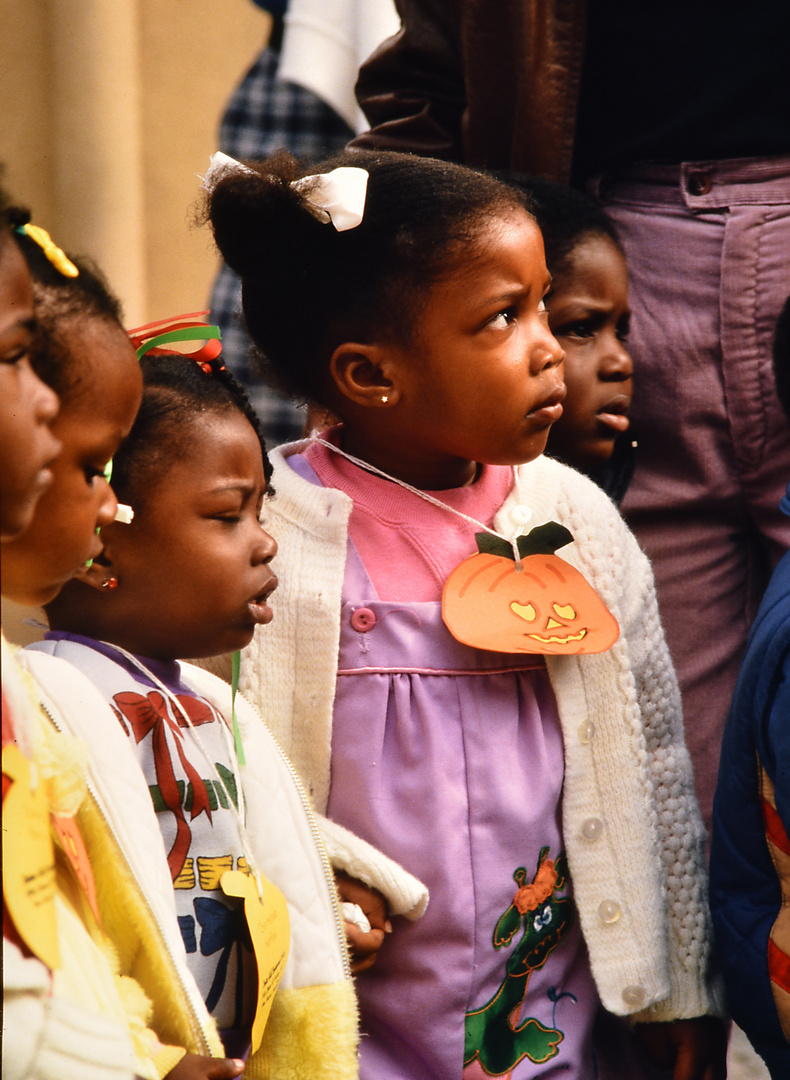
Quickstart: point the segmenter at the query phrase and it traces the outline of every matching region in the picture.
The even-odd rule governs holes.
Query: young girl
[[[37,690],[18,664],[16,651],[2,638],[3,727],[3,1075],[9,1080],[36,1077],[131,1080],[135,1074],[155,1080],[154,1049],[163,1050],[152,1035],[141,1039],[148,1002],[130,980],[121,980],[92,907],[93,870],[73,815],[86,794],[78,745],[50,731],[39,709]],[[39,360],[49,341],[37,329],[30,272],[20,249],[25,239],[11,229],[11,213],[3,204],[0,216],[0,348],[2,352],[0,422],[3,457],[1,475],[3,556],[23,540],[43,492],[50,493],[59,462],[52,460],[60,445],[49,429],[58,409],[58,396],[33,373],[32,356]],[[139,382],[124,408],[130,409],[129,424],[139,399]],[[96,513],[83,527],[86,542],[98,524]],[[110,394],[106,407],[121,406]]]
[[[36,508],[35,527],[2,549],[3,592],[9,598],[25,605],[41,605],[52,599],[66,582],[102,550],[98,530],[113,521],[118,503],[104,475],[105,466],[130,429],[141,398],[142,382],[134,351],[120,321],[120,306],[93,267],[82,260],[70,261],[77,274],[69,277],[51,262],[39,244],[25,233],[17,232],[18,242],[32,274],[39,338],[35,359],[36,370],[58,394],[62,405],[52,430],[63,446],[52,468],[53,481]]]
[[[544,239],[547,266],[553,278],[546,300],[550,328],[564,351],[564,379],[567,391],[561,416],[549,430],[546,453],[591,476],[619,505],[634,471],[634,444],[629,432],[629,415],[633,386],[633,364],[626,345],[629,329],[628,274],[624,256],[614,225],[590,197],[552,181],[512,174],[503,178],[527,193],[535,202],[535,214]]]
[[[58,903],[65,906],[67,960],[53,973],[53,1003],[42,1004],[41,1036],[31,1008],[31,991],[5,985],[13,1000],[29,1010],[13,1028],[25,1036],[8,1056],[22,1071],[48,1068],[48,1053],[59,1075],[103,1076],[141,1075],[151,1080],[228,1080],[242,1072],[243,1062],[224,1059],[222,1045],[190,977],[171,958],[181,946],[177,930],[168,936],[167,924],[156,920],[120,849],[118,829],[110,829],[86,789],[82,771],[84,747],[71,738],[52,702],[45,702],[41,687],[23,679],[15,700],[27,702],[24,726],[15,732],[16,745],[28,745],[49,785],[57,818],[66,817],[86,845],[84,861],[76,863],[78,879],[90,882],[87,890],[76,887],[69,861],[70,840],[64,836],[56,861]],[[50,602],[66,580],[91,572],[103,548],[98,531],[114,519],[118,503],[104,475],[108,462],[133,424],[143,389],[136,355],[119,321],[119,305],[99,276],[80,259],[70,259],[48,242],[45,250],[26,233],[14,233],[32,274],[36,316],[35,367],[60,391],[60,410],[54,422],[63,449],[51,468],[52,483],[39,501],[27,531],[2,547],[3,593],[25,604]],[[96,709],[95,690],[60,661],[53,661],[43,674],[54,683],[66,714]],[[107,1018],[117,1019],[123,1018],[123,1033],[114,1035]],[[28,978],[29,964],[22,968],[18,984]],[[145,1027],[151,1007],[153,1003],[153,1028]],[[16,213],[14,219],[23,230],[25,218]],[[114,958],[109,963],[98,951],[109,951]]]
[[[279,383],[343,418],[325,438],[276,449],[267,527],[280,545],[281,602],[289,614],[242,654],[242,683],[286,747],[319,809],[400,861],[430,886],[432,902],[420,923],[398,925],[371,972],[358,980],[363,1020],[362,1075],[373,1080],[437,1080],[460,1075],[552,1076],[640,1075],[592,1032],[600,1007],[638,1021],[655,1059],[684,1076],[723,1076],[723,1038],[708,980],[709,942],[700,825],[684,743],[676,684],[659,625],[649,566],[609,501],[585,477],[541,455],[564,396],[561,350],[549,331],[543,300],[549,286],[540,233],[521,194],[480,173],[427,158],[353,152],[328,163],[310,179],[285,155],[249,168],[220,158],[207,178],[209,216],[221,254],[242,279],[244,316]],[[504,549],[495,578],[467,600],[467,623],[510,636],[494,650],[462,644],[443,622],[440,600],[454,590],[447,577],[475,551],[475,532],[487,550]],[[606,652],[579,656],[605,619],[584,588],[569,589],[570,565],[580,570],[619,625],[619,639]],[[559,562],[545,528],[513,551],[518,536],[552,521],[571,531]],[[548,655],[525,653],[536,633]],[[551,615],[536,623],[544,592]],[[530,545],[544,552],[536,564],[525,557]],[[499,591],[502,611],[486,616]]]
[[[36,677],[61,712],[67,713],[71,697],[57,669],[65,658],[99,689],[100,705],[64,716],[64,724],[91,744],[91,778],[103,810],[120,835],[125,856],[159,923],[182,937],[178,967],[187,966],[220,1030],[227,1053],[241,1055],[253,1043],[248,1073],[306,1080],[356,1077],[356,1006],[328,861],[312,815],[290,769],[254,711],[239,696],[233,708],[229,686],[207,673],[177,662],[178,655],[206,656],[243,647],[273,615],[267,601],[277,582],[270,565],[277,546],[258,523],[269,469],[257,422],[243,391],[218,361],[159,355],[142,359],[146,391],[135,426],[112,464],[117,496],[134,508],[134,520],[102,529],[103,551],[79,582],[72,582],[47,609],[53,631],[28,653]],[[282,891],[265,884],[266,934],[251,921],[248,933],[239,897],[251,886],[244,910],[257,910],[258,869]],[[381,887],[398,868],[379,858]],[[379,944],[384,935],[383,906],[378,929],[368,931]],[[401,872],[400,885],[407,891],[418,884]],[[205,1010],[195,1009],[196,1020],[206,1025]],[[367,844],[354,849],[366,857]]]

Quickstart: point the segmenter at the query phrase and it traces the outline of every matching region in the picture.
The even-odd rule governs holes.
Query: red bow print
[[[204,811],[211,821],[209,797],[204,783],[186,757],[183,746],[183,728],[188,726],[180,711],[173,718],[160,691],[151,691],[146,696],[133,692],[125,692],[114,695],[114,701],[129,724],[137,744],[151,732],[156,777],[164,802],[176,819],[176,837],[168,856],[168,862],[173,882],[178,877],[184,864],[191,841],[191,830],[185,818],[180,795],[167,742],[167,731],[172,732],[179,759],[192,787],[193,796],[192,801],[191,820]],[[176,698],[195,727],[216,720],[216,715],[207,702],[188,696],[177,695]]]

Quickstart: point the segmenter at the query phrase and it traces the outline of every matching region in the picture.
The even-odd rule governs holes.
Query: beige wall
[[[129,326],[205,305],[216,263],[207,231],[188,227],[189,211],[216,140],[218,119],[231,90],[262,45],[268,32],[267,17],[248,0],[0,0],[0,159],[6,163],[6,185],[15,199],[32,207],[35,221],[49,229],[58,243],[96,258],[123,301]]]
[[[14,198],[32,209],[35,222],[48,229],[60,245],[94,257],[123,302],[128,326],[205,306],[217,263],[207,230],[188,227],[189,212],[216,141],[218,121],[227,98],[269,34],[268,17],[248,0],[0,0],[0,160],[7,166],[4,183]],[[41,635],[22,625],[21,618],[36,613],[3,603],[2,626],[11,640],[26,641]]]

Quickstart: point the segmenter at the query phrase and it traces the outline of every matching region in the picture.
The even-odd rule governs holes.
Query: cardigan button
[[[584,720],[578,729],[578,733],[579,741],[584,745],[591,743],[595,733],[595,724],[590,720]]]
[[[533,516],[532,510],[528,507],[522,504],[518,504],[513,507],[510,512],[510,518],[513,524],[520,526],[528,524],[531,520]]]
[[[376,623],[376,614],[369,608],[364,607],[356,609],[352,614],[350,621],[353,629],[360,633],[365,633],[372,629]]]
[[[581,830],[582,836],[587,840],[593,841],[598,839],[601,835],[603,831],[603,822],[597,818],[589,818],[582,823]]]
[[[619,904],[613,900],[605,900],[600,904],[598,909],[600,917],[605,924],[612,925],[619,921],[622,914],[622,910]]]
[[[622,991],[622,998],[625,1004],[630,1008],[637,1009],[641,1007],[644,1003],[646,996],[645,990],[640,986],[627,986]]]

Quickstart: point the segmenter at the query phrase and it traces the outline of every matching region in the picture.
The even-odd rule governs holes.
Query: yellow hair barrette
[[[72,278],[79,276],[79,270],[67,256],[61,248],[56,245],[46,230],[40,227],[29,223],[16,228],[18,232],[26,235],[40,246],[45,255],[52,265],[62,274],[67,277]]]

